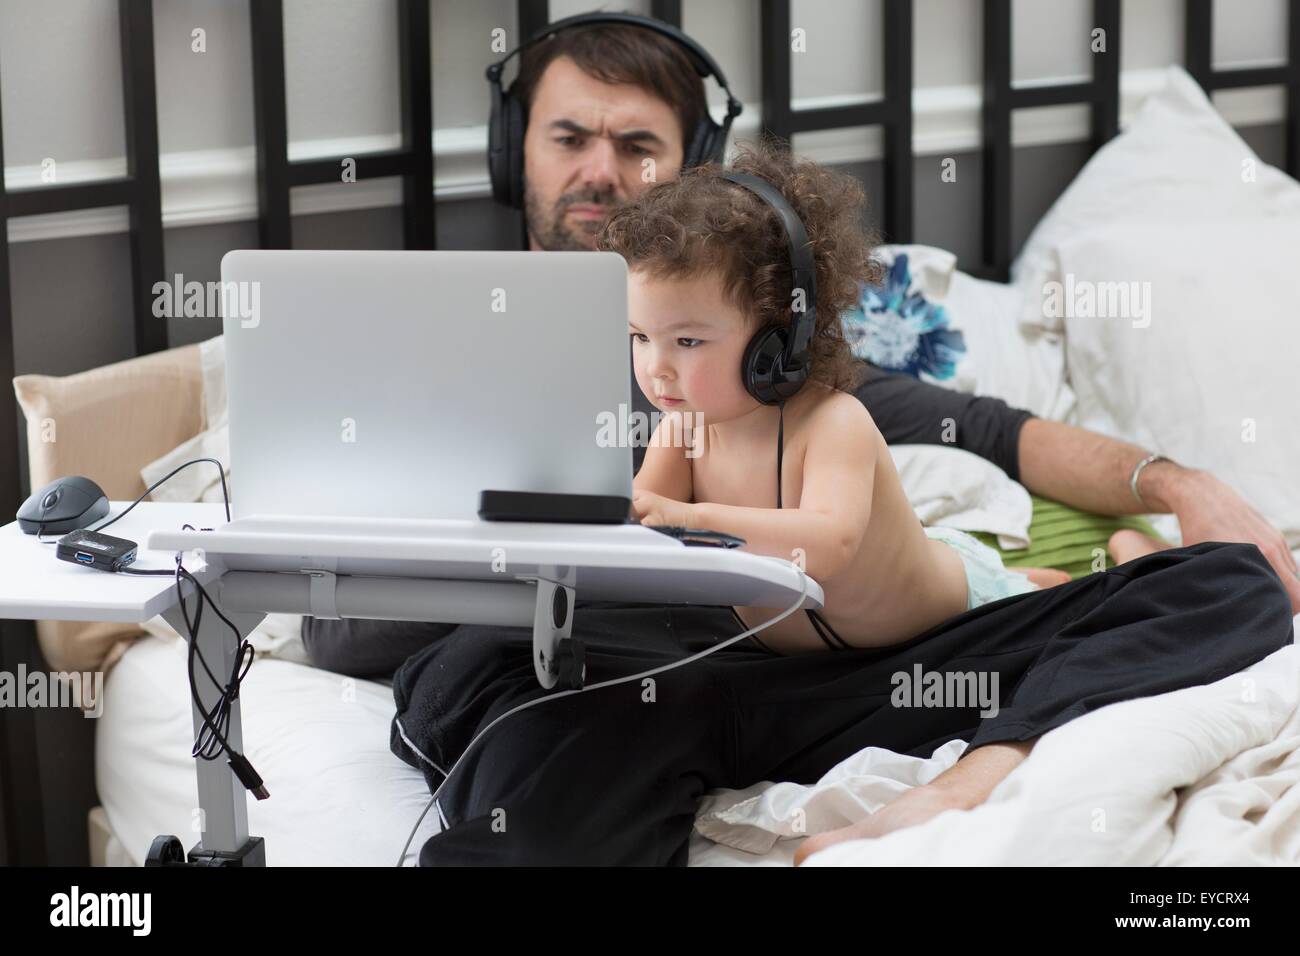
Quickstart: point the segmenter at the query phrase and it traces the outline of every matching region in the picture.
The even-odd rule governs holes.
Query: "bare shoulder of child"
[[[966,576],[960,557],[946,545],[927,537],[907,498],[885,442],[866,409],[852,394],[819,390],[805,401],[802,415],[796,416],[790,445],[803,452],[785,466],[791,470],[785,486],[796,490],[799,511],[829,516],[840,531],[831,554],[808,555],[805,569],[823,588],[825,604],[821,611],[793,616],[764,632],[763,643],[781,651],[822,650],[831,647],[876,647],[901,642],[966,609]],[[770,609],[738,609],[747,624],[754,625],[770,616]]]

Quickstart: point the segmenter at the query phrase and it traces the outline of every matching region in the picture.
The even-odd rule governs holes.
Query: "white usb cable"
[[[582,688],[562,691],[530,700],[518,705],[495,718],[474,737],[446,774],[416,822],[406,842],[396,865],[401,868],[416,833],[429,810],[436,802],[442,790],[475,744],[489,731],[504,719],[535,705],[573,695],[644,679],[696,661],[760,632],[783,620],[798,610],[804,602],[808,593],[808,577],[798,565],[792,564],[800,572],[801,590],[798,600],[786,610],[758,626],[749,629],[716,645],[677,661],[638,673],[589,685]]]

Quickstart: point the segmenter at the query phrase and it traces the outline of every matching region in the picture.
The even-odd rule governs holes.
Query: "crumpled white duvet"
[[[1271,865],[1300,863],[1300,648],[1293,643],[1248,669],[1211,684],[1112,705],[1075,720],[1041,737],[1030,756],[974,811],[948,811],[926,823],[875,839],[842,842],[813,856],[804,865]],[[954,739],[923,760],[869,747],[844,761],[814,785],[762,783],[742,791],[715,791],[700,809],[692,839],[691,865],[788,865],[802,837],[859,821],[909,787],[927,782],[956,762],[966,745]]]

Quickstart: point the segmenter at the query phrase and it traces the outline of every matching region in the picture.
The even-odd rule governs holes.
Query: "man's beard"
[[[595,238],[610,214],[621,205],[613,198],[612,191],[587,190],[560,196],[548,214],[540,197],[525,183],[525,223],[528,232],[544,251],[591,251]],[[567,209],[574,204],[588,204],[605,206],[609,210],[605,219],[578,221],[576,230],[571,228],[566,216]]]

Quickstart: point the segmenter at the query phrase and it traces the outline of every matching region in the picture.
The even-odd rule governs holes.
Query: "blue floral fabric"
[[[914,290],[907,253],[899,253],[890,266],[883,286],[861,283],[859,304],[842,315],[844,335],[856,356],[886,370],[941,381],[954,378],[958,364],[967,351],[962,332],[949,328],[949,318],[943,306],[927,301],[920,291]]]

